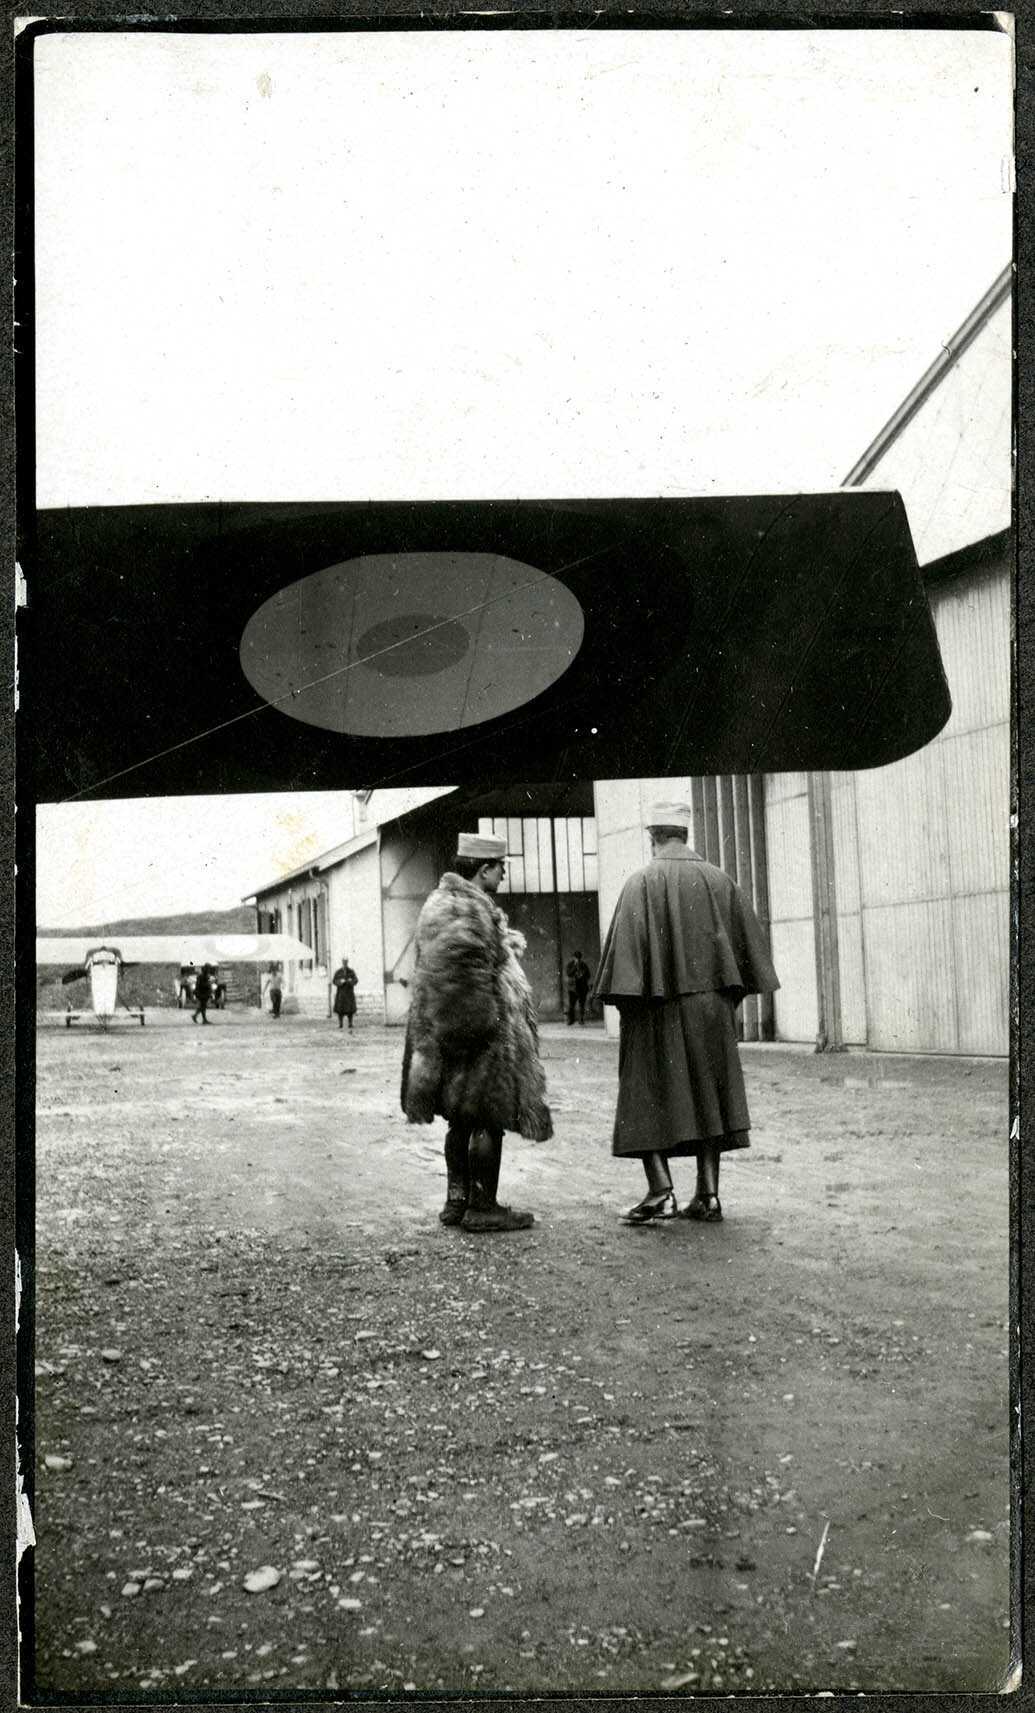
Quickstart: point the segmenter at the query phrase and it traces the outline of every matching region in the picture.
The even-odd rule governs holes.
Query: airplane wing
[[[288,934],[138,935],[114,934],[91,937],[39,937],[36,942],[36,961],[38,966],[52,965],[65,967],[83,965],[90,951],[104,945],[116,948],[126,964],[202,964],[207,962],[219,966],[235,962],[283,963],[313,959],[312,949]]]

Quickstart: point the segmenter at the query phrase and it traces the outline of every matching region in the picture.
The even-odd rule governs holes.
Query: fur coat
[[[518,960],[524,941],[489,895],[459,875],[448,871],[423,906],[416,929],[416,964],[403,1060],[402,1107],[410,1122],[430,1123],[437,1113],[461,1125],[513,1131],[538,1141],[553,1135],[530,986]]]

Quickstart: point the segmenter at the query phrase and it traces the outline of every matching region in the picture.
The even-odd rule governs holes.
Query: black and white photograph
[[[18,791],[22,1001],[33,1036],[20,1086],[19,1609],[22,1701],[39,1704],[1009,1692],[1021,1684],[1011,1268],[1011,953],[1014,342],[1014,33],[1009,15],[706,24],[641,15],[377,17],[330,20],[23,20],[18,29],[22,312]]]

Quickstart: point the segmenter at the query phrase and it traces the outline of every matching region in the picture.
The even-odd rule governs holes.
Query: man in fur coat
[[[454,870],[445,873],[421,910],[416,933],[416,963],[403,1060],[402,1107],[410,1122],[427,1123],[439,1114],[449,1121],[445,1142],[447,1198],[440,1215],[442,1223],[477,1232],[514,1231],[532,1226],[533,1214],[499,1205],[497,1197],[503,1134],[508,1129],[538,1141],[552,1136],[531,990],[518,959],[525,942],[493,900],[505,872],[506,841],[492,836],[460,834]]]
[[[621,892],[605,942],[595,984],[595,996],[620,1010],[619,1087],[612,1153],[641,1158],[647,1181],[647,1196],[624,1216],[629,1225],[670,1218],[678,1213],[668,1161],[675,1156],[696,1156],[697,1191],[680,1217],[715,1222],[723,1218],[718,1194],[720,1154],[748,1147],[750,1122],[734,1024],[735,1010],[746,994],[775,990],[779,985],[762,930],[748,902],[727,873],[705,861],[687,845],[693,812],[684,803],[651,807],[646,822],[653,860],[628,878]]]

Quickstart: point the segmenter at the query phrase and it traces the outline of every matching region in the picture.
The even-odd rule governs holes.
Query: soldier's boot
[[[481,1129],[472,1133],[468,1147],[468,1167],[470,1190],[468,1205],[461,1223],[464,1230],[470,1232],[498,1232],[528,1229],[534,1224],[534,1217],[530,1212],[510,1208],[497,1203],[497,1192],[502,1153],[502,1133]]]
[[[447,1131],[444,1148],[447,1179],[447,1197],[439,1216],[441,1223],[448,1226],[459,1226],[467,1209],[469,1197],[468,1154],[468,1132],[451,1127]]]

